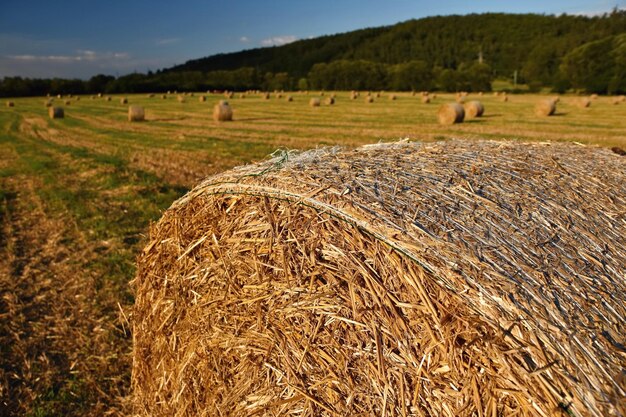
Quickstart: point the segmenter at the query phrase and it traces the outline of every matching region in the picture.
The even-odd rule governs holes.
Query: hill
[[[216,55],[189,61],[167,71],[196,71],[207,72],[223,70],[232,70],[248,67],[253,68],[263,74],[284,72],[295,78],[307,77],[316,64],[340,61],[364,61],[381,64],[394,65],[416,61],[423,62],[428,69],[444,69],[457,70],[476,62],[482,57],[483,62],[489,66],[492,77],[512,77],[516,70],[520,78],[546,85],[555,84],[560,76],[559,66],[566,55],[582,45],[626,32],[626,12],[616,10],[609,14],[595,17],[564,15],[509,14],[495,13],[430,17],[417,20],[411,20],[390,26],[356,31],[295,42],[284,46],[252,49],[234,53]]]

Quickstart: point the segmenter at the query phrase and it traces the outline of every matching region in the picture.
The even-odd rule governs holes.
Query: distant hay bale
[[[286,96],[285,100],[288,102],[292,102],[293,101],[293,97],[291,95],[287,95],[289,96]]]
[[[437,98],[437,94],[432,94],[431,96],[432,100],[435,100]]]
[[[465,102],[465,97],[463,95],[457,94],[455,99],[458,104],[464,104]]]
[[[501,101],[504,102],[508,102],[509,100],[508,96],[506,95],[502,95],[501,97]]]
[[[484,107],[480,101],[473,100],[465,104],[464,109],[465,113],[465,117],[469,119],[480,117],[483,115],[484,111]]]
[[[128,102],[127,98],[123,97],[125,98],[121,98],[120,100],[120,104],[124,104],[122,105],[128,104]]]
[[[164,94],[160,97],[163,99],[167,99],[167,96],[168,95]]]
[[[224,100],[220,100],[220,102],[214,106],[213,113],[213,119],[218,122],[227,121],[233,121],[233,112],[231,107],[228,102]]]
[[[591,94],[590,97],[591,100],[596,100],[598,98],[598,94]]]
[[[494,91],[493,95],[496,97],[497,97],[501,94],[497,91]]]
[[[381,94],[378,92],[374,94],[375,98],[380,98]]]
[[[71,102],[70,100],[66,100],[65,99],[64,104],[69,106],[70,104],[71,106]]]
[[[356,100],[358,97],[359,96],[357,92],[353,91],[350,94],[350,99],[352,100]]]
[[[318,149],[303,153],[282,153],[267,161],[211,176],[173,204],[151,228],[147,244],[139,253],[136,277],[131,281],[135,302],[132,312],[132,415],[137,416],[489,416],[625,416],[623,331],[626,314],[626,264],[624,212],[626,191],[626,159],[602,148],[565,143],[540,144],[473,140],[450,140],[431,143],[374,144],[353,150]]]
[[[394,94],[390,94],[389,96],[389,100],[391,101],[395,101],[396,99],[396,95]]]
[[[427,95],[423,95],[422,97],[421,95],[421,102],[425,104],[426,104],[430,103],[431,99],[431,97]]]
[[[552,99],[545,99],[538,102],[535,107],[535,114],[538,116],[545,117],[550,116],[554,114],[556,110],[556,102]]]
[[[582,97],[577,100],[577,105],[581,108],[586,108],[590,107],[591,103],[591,99],[587,97]]]
[[[234,97],[234,93],[232,92],[227,92],[223,94],[226,99],[232,99]]]
[[[478,96],[482,97],[483,96],[483,92],[481,90],[479,93],[478,91]]]
[[[238,97],[241,99],[245,99],[246,97],[247,96],[243,93],[240,93]]]
[[[110,102],[112,99],[110,96],[107,96],[106,99],[106,101]]]
[[[185,103],[186,101],[185,97],[182,95],[178,95],[177,97],[177,101],[180,103]]]
[[[61,94],[57,94],[57,98],[60,99],[62,98],[62,95]]]
[[[44,102],[45,107],[51,107],[53,104],[53,99],[49,99]]]
[[[206,96],[202,95],[200,96],[199,97],[199,102],[206,102]]]
[[[76,96],[75,99],[76,101],[80,101],[80,97],[78,96]]]
[[[135,122],[144,121],[145,119],[145,112],[143,107],[134,105],[130,105],[128,109],[128,120],[131,122]]]
[[[49,116],[51,119],[55,119],[64,118],[64,109],[61,107],[49,107],[48,112]]]
[[[147,98],[154,98],[155,95],[152,93],[151,93],[147,95]]]
[[[365,98],[365,103],[372,103],[374,102],[374,98],[370,95],[367,95]]]
[[[97,96],[98,98],[102,98],[102,93],[98,93]]]
[[[330,105],[334,105],[335,103],[335,98],[331,96],[327,98],[326,97],[325,104]]]
[[[312,107],[318,107],[321,105],[321,101],[320,98],[314,97],[316,98],[311,98],[309,101],[309,105]]]
[[[15,105],[13,101],[7,101],[6,104],[7,107],[14,107],[14,105]]]
[[[190,93],[189,94],[190,97],[194,97],[196,95],[192,92]]]
[[[268,91],[266,94],[265,92],[262,96],[263,99],[268,100],[270,99],[270,95]]]
[[[626,96],[624,95],[620,95],[619,97],[618,95],[618,99],[621,103],[622,102],[626,101]]]
[[[277,99],[282,99],[282,95],[281,93],[277,93],[276,96]]]
[[[612,103],[613,105],[617,105],[621,103],[621,100],[617,97],[613,97],[612,99]]]
[[[439,124],[444,125],[451,125],[463,122],[465,116],[465,112],[463,106],[458,103],[448,103],[443,105],[439,107],[437,114]]]

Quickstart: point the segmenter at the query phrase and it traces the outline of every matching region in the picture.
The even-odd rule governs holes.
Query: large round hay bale
[[[268,100],[270,99],[270,94],[268,91],[266,94],[265,92],[262,96],[263,99]]]
[[[334,105],[335,103],[335,98],[331,96],[330,96],[326,98],[325,103],[325,104],[330,105]]]
[[[374,101],[374,100],[373,96],[372,96],[368,94],[365,98],[365,103],[373,103]]]
[[[122,105],[128,104],[128,102],[127,98],[123,97],[125,98],[121,98],[120,100],[120,104],[124,104]]]
[[[431,97],[427,95],[423,95],[422,97],[421,95],[421,102],[425,104],[427,104],[431,102]]]
[[[177,101],[180,103],[185,103],[186,101],[185,97],[182,95],[178,95],[177,97]]]
[[[56,107],[52,106],[48,108],[48,112],[49,116],[51,119],[55,119],[64,118],[64,109],[61,107]]]
[[[535,115],[543,117],[550,116],[554,114],[556,110],[556,104],[555,100],[551,99],[545,99],[538,102],[535,107]]]
[[[480,101],[474,100],[465,104],[464,109],[465,113],[465,117],[470,119],[473,118],[480,117],[483,115],[484,111],[484,107]]]
[[[109,96],[107,96],[106,99],[107,102],[109,102],[113,99]]]
[[[213,119],[216,121],[232,121],[233,117],[233,112],[231,107],[228,102],[224,100],[220,100],[220,102],[214,106],[213,113]]]
[[[14,107],[14,105],[15,105],[13,101],[7,101],[6,104],[7,107]]]
[[[530,144],[476,141],[372,145],[351,151],[333,149],[279,155],[269,161],[209,177],[170,207],[150,232],[149,242],[140,254],[134,288],[132,384],[138,416],[415,416],[616,416],[625,414],[623,332],[626,314],[626,253],[623,240],[626,229],[621,215],[626,204],[626,159],[606,149],[568,144]]]
[[[163,99],[167,99],[167,95],[166,94],[162,94],[164,95],[161,95],[162,100]]]
[[[577,100],[577,105],[581,108],[586,108],[590,107],[591,103],[591,99],[588,97],[582,97]]]
[[[315,97],[310,99],[309,104],[312,107],[318,107],[321,105],[321,101],[319,98]]]
[[[449,103],[443,105],[439,107],[437,115],[439,123],[443,125],[450,125],[463,122],[465,116],[465,112],[463,106],[458,103]]]
[[[133,105],[128,107],[128,120],[131,122],[145,121],[145,113],[144,108],[140,106]]]
[[[206,96],[202,95],[200,95],[199,98],[199,102],[204,103],[202,102],[206,102]]]
[[[70,100],[66,100],[65,99],[64,104],[68,106],[71,105],[71,101]]]
[[[395,101],[397,97],[396,96],[395,94],[390,94],[389,96],[389,100],[391,101]]]
[[[294,101],[293,100],[293,97],[291,95],[287,95],[289,96],[286,96],[285,101],[290,102]]]

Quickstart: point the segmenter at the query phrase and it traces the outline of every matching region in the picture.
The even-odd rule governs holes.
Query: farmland
[[[351,147],[369,143],[407,138],[414,140],[439,140],[450,138],[534,141],[567,141],[610,147],[626,148],[626,103],[613,105],[610,97],[598,97],[589,108],[579,108],[577,96],[563,96],[553,117],[535,117],[533,107],[541,97],[534,95],[511,95],[506,103],[494,95],[470,95],[467,100],[478,99],[485,105],[485,116],[453,126],[438,126],[435,115],[439,104],[454,101],[454,95],[439,95],[432,104],[421,104],[420,97],[401,92],[393,102],[384,94],[368,105],[362,97],[350,101],[348,92],[337,93],[336,104],[311,108],[307,102],[317,94],[293,93],[293,103],[273,95],[268,101],[255,94],[229,100],[234,110],[234,122],[216,123],[211,118],[211,108],[223,96],[209,95],[205,103],[198,101],[198,93],[179,102],[175,95],[148,97],[144,95],[127,95],[129,104],[145,107],[146,122],[128,123],[126,105],[120,104],[120,95],[111,99],[84,97],[55,101],[65,109],[65,119],[48,119],[43,97],[14,99],[15,107],[0,107],[0,362],[0,414],[16,413],[36,416],[123,413],[130,380],[132,336],[128,328],[133,299],[127,282],[135,275],[134,259],[141,249],[150,223],[159,219],[161,212],[203,177],[245,163],[262,160],[277,149],[302,149],[339,145]]]

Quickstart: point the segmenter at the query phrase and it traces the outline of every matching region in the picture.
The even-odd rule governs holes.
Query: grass
[[[127,96],[130,104],[146,108],[146,122],[128,123],[126,105],[119,104],[119,98],[72,101],[64,119],[49,120],[43,98],[14,98],[15,108],[0,108],[0,375],[0,415],[15,414],[38,416],[124,414],[124,396],[128,394],[131,340],[126,317],[134,301],[127,284],[133,275],[135,258],[143,246],[148,228],[172,202],[201,178],[241,164],[261,160],[278,148],[302,149],[332,145],[353,146],[408,137],[415,140],[439,140],[453,137],[540,141],[573,141],[601,146],[626,148],[626,104],[612,105],[610,98],[601,97],[585,110],[576,106],[574,97],[563,97],[554,117],[537,118],[532,107],[541,98],[536,95],[510,95],[507,104],[491,94],[478,98],[485,106],[485,116],[456,126],[441,126],[436,123],[437,105],[453,101],[454,95],[439,94],[433,104],[422,104],[420,97],[400,92],[394,102],[383,96],[371,104],[349,99],[349,92],[339,92],[334,105],[311,108],[308,103],[312,95],[293,93],[294,102],[248,94],[245,99],[229,99],[234,111],[234,122],[217,123],[211,119],[212,106],[223,97],[208,95],[205,104],[193,97],[180,104],[172,94],[165,100],[138,95]]]

